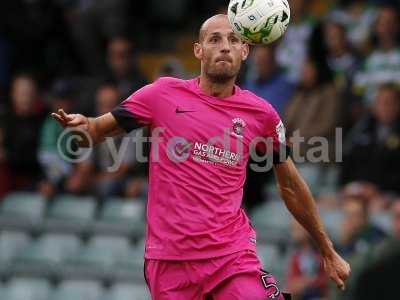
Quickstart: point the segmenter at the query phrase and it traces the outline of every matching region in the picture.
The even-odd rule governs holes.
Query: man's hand
[[[52,113],[51,116],[57,121],[65,128],[70,128],[78,134],[82,134],[83,141],[78,144],[82,147],[89,147],[103,142],[106,137],[112,137],[124,133],[124,130],[118,126],[117,122],[113,115],[110,113],[105,114],[96,118],[88,118],[80,114],[66,114],[63,109],[59,109],[57,113]],[[87,142],[90,137],[91,143]]]
[[[52,113],[51,116],[60,123],[61,126],[65,128],[70,127],[74,128],[75,127],[84,130],[88,130],[89,124],[89,119],[86,117],[80,114],[66,114],[63,109],[59,109],[57,113]]]
[[[339,289],[344,290],[345,288],[345,283],[349,276],[351,271],[350,266],[345,260],[334,251],[331,255],[327,256],[323,256],[323,262],[325,270],[327,274],[336,284]]]

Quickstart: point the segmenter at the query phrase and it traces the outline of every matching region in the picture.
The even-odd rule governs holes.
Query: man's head
[[[380,43],[387,41],[394,41],[399,37],[400,31],[400,23],[398,19],[398,13],[394,7],[384,6],[379,11],[375,26],[375,31],[377,35],[378,39]]]
[[[368,225],[369,214],[367,200],[362,197],[353,196],[351,197],[347,197],[344,199],[343,208],[344,217],[342,223],[342,242],[346,243],[354,238],[364,227]]]
[[[114,74],[118,78],[123,77],[129,75],[132,69],[134,61],[133,48],[132,43],[128,39],[121,37],[116,37],[111,40],[108,44],[107,49],[107,58],[109,66]]]
[[[96,109],[97,113],[101,115],[109,112],[116,106],[117,106],[120,100],[120,95],[119,91],[117,87],[111,84],[105,83],[98,88],[96,95]]]
[[[341,24],[337,22],[332,21],[328,21],[324,26],[323,31],[324,29],[324,41],[327,47],[330,54],[333,55],[341,55],[347,50],[348,46],[346,35],[346,28]]]
[[[377,94],[373,107],[373,111],[376,118],[382,125],[390,126],[398,120],[400,116],[400,92],[398,88],[394,85],[390,84],[387,84],[380,87]]]
[[[210,81],[218,83],[224,83],[233,79],[238,75],[242,62],[247,58],[249,51],[248,45],[242,42],[239,36],[234,33],[226,15],[220,14],[212,17],[204,22],[199,33],[199,41],[194,46],[194,54],[201,62],[201,68],[202,76],[206,76]]]
[[[37,99],[38,95],[37,87],[36,83],[33,78],[29,75],[22,74],[15,77],[12,83],[11,92],[12,101],[13,107],[15,111],[18,115],[23,115],[23,116],[31,114],[34,110],[33,107],[34,103]]]

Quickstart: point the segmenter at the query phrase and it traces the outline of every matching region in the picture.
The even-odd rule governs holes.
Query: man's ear
[[[201,60],[203,56],[203,51],[202,47],[200,43],[195,43],[194,46],[194,54],[197,59]]]
[[[242,61],[244,61],[248,58],[250,50],[249,48],[249,44],[245,43],[243,43],[242,50]]]

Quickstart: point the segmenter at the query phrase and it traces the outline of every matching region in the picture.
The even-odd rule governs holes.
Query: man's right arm
[[[96,118],[88,118],[80,114],[67,114],[61,109],[56,113],[52,113],[52,117],[58,121],[63,127],[71,130],[82,137],[82,139],[78,146],[84,147],[88,147],[91,145],[95,145],[103,142],[107,137],[111,137],[125,133],[125,131],[119,126],[117,121],[111,112],[103,115]],[[90,141],[87,139],[90,138]]]

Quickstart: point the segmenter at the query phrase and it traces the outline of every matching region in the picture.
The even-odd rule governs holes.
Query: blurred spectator
[[[356,274],[352,274],[353,280],[350,282],[355,284],[349,287],[354,290],[354,295],[353,299],[376,299],[378,295],[382,299],[394,299],[397,297],[397,293],[392,292],[394,285],[390,285],[389,282],[392,277],[397,278],[391,271],[387,272],[391,265],[396,266],[395,262],[399,260],[400,250],[400,199],[396,199],[393,203],[390,211],[392,215],[393,236],[376,245],[368,252],[364,255],[357,257],[356,265],[353,264],[353,270],[355,266]],[[376,275],[382,276],[383,282]],[[367,282],[372,286],[365,286]],[[371,282],[369,281],[373,278],[375,279]]]
[[[295,131],[299,131],[300,137],[306,140],[300,144],[300,155],[305,158],[307,150],[316,146],[308,144],[309,139],[313,137],[323,137],[328,139],[328,143],[329,158],[333,159],[335,145],[334,140],[335,130],[339,121],[339,114],[341,107],[341,102],[332,81],[331,73],[326,63],[314,61],[308,59],[303,66],[300,85],[293,98],[287,108],[285,118],[289,138]]]
[[[337,87],[342,90],[349,88],[353,77],[358,67],[358,59],[346,37],[346,30],[344,26],[339,23],[329,21],[325,23],[324,30],[324,40],[327,50],[327,58],[329,66],[334,73],[335,82]]]
[[[315,25],[315,20],[307,14],[309,1],[303,0],[292,0],[290,4],[291,6],[291,23],[282,39],[277,51],[277,59],[279,63],[285,70],[287,72],[288,78],[291,82],[296,83],[301,79],[301,70],[308,53],[308,42]]]
[[[359,69],[361,58],[350,43],[346,35],[346,28],[341,24],[335,21],[329,20],[323,23],[322,31],[324,42],[320,59],[327,59],[329,66],[333,72],[334,83],[342,99],[344,99],[341,114],[341,124],[345,133],[346,134],[362,116],[365,109],[361,98],[353,93],[353,80],[354,76]]]
[[[352,299],[357,300],[393,299],[398,299],[399,293],[397,288],[398,284],[398,278],[397,274],[400,267],[400,248],[397,247],[392,255],[386,256],[381,259],[376,263],[368,262],[366,270],[358,277],[357,284],[354,296]]]
[[[361,92],[364,96],[368,103],[372,102],[376,94],[377,89],[381,84],[391,82],[400,84],[400,26],[399,15],[394,7],[387,6],[380,9],[374,30],[374,37],[375,41],[374,50],[366,59],[364,67],[362,71],[358,73],[355,79],[355,86],[358,92]]]
[[[373,245],[383,240],[385,236],[383,231],[370,223],[369,221],[368,200],[362,197],[351,196],[343,198],[343,207],[344,217],[342,227],[340,250],[341,254],[348,258],[350,258],[357,254],[363,254],[370,250]]]
[[[146,81],[136,65],[136,60],[132,43],[127,39],[123,37],[117,37],[110,40],[107,47],[107,62],[108,70],[107,79],[116,82],[118,88],[123,99],[127,98],[131,94],[148,83]]]
[[[8,179],[12,185],[13,189],[33,189],[41,173],[40,167],[37,158],[38,144],[40,129],[44,119],[45,113],[43,103],[39,100],[39,96],[36,83],[32,77],[28,75],[18,75],[13,81],[11,91],[12,110],[5,116],[3,134],[4,134],[3,145],[0,145],[0,152],[3,152],[4,159],[8,169],[11,174]]]
[[[120,101],[127,98],[129,96],[135,91],[147,84],[147,83],[137,66],[136,59],[132,43],[126,37],[116,37],[111,39],[110,39],[107,45],[106,64],[106,70],[97,74],[93,77],[86,78],[82,84],[81,100],[75,109],[80,112],[81,112],[91,115],[97,113],[92,110],[96,105],[95,101],[97,90],[104,81],[113,82],[119,90],[120,97]]]
[[[287,280],[287,288],[292,294],[294,300],[304,300],[319,299],[324,297],[326,293],[327,278],[324,271],[322,259],[317,249],[313,245],[309,236],[300,224],[295,221],[292,224],[292,230],[291,232],[292,238],[296,245],[295,251],[290,258]]]
[[[258,46],[254,48],[252,58],[252,64],[255,75],[249,74],[248,79],[244,84],[244,88],[249,90],[268,101],[277,111],[281,115],[283,115],[287,102],[292,97],[294,90],[294,85],[290,83],[283,71],[276,60],[276,46]]]
[[[343,161],[341,179],[342,183],[360,180],[367,181],[374,183],[382,190],[400,192],[400,178],[399,174],[400,162],[400,92],[398,88],[392,85],[384,85],[379,90],[372,109],[354,128],[346,139],[343,151]]]
[[[347,35],[349,39],[353,46],[360,50],[366,47],[367,42],[369,35],[371,27],[376,18],[376,11],[374,7],[368,4],[369,0],[340,0],[339,3],[339,7],[330,14],[330,18],[344,25],[346,29]]]
[[[58,140],[63,132],[63,128],[49,115],[46,119],[41,130],[39,148],[38,158],[45,176],[39,187],[39,190],[43,195],[50,196],[55,192],[60,191],[61,186],[66,177],[71,173],[72,167],[61,155],[66,155],[68,152],[65,144],[59,144]],[[59,80],[54,85],[50,97],[50,106],[52,111],[56,111],[59,109],[64,109],[64,111],[68,112],[72,109],[76,95],[72,86],[73,82],[66,80]]]
[[[71,193],[78,194],[93,193],[102,198],[113,195],[118,195],[122,193],[124,188],[124,182],[128,175],[129,168],[132,163],[135,156],[134,150],[130,140],[127,148],[121,148],[121,144],[123,140],[122,137],[117,137],[95,147],[88,160],[78,164],[73,171],[66,183],[66,190]],[[96,114],[101,115],[110,112],[116,107],[120,100],[120,95],[117,87],[109,84],[104,84],[97,90],[96,101]],[[118,158],[121,164],[116,171],[109,171],[108,168],[112,167],[115,162],[111,152],[114,150],[118,153]],[[119,155],[121,149],[122,149],[122,158]]]

